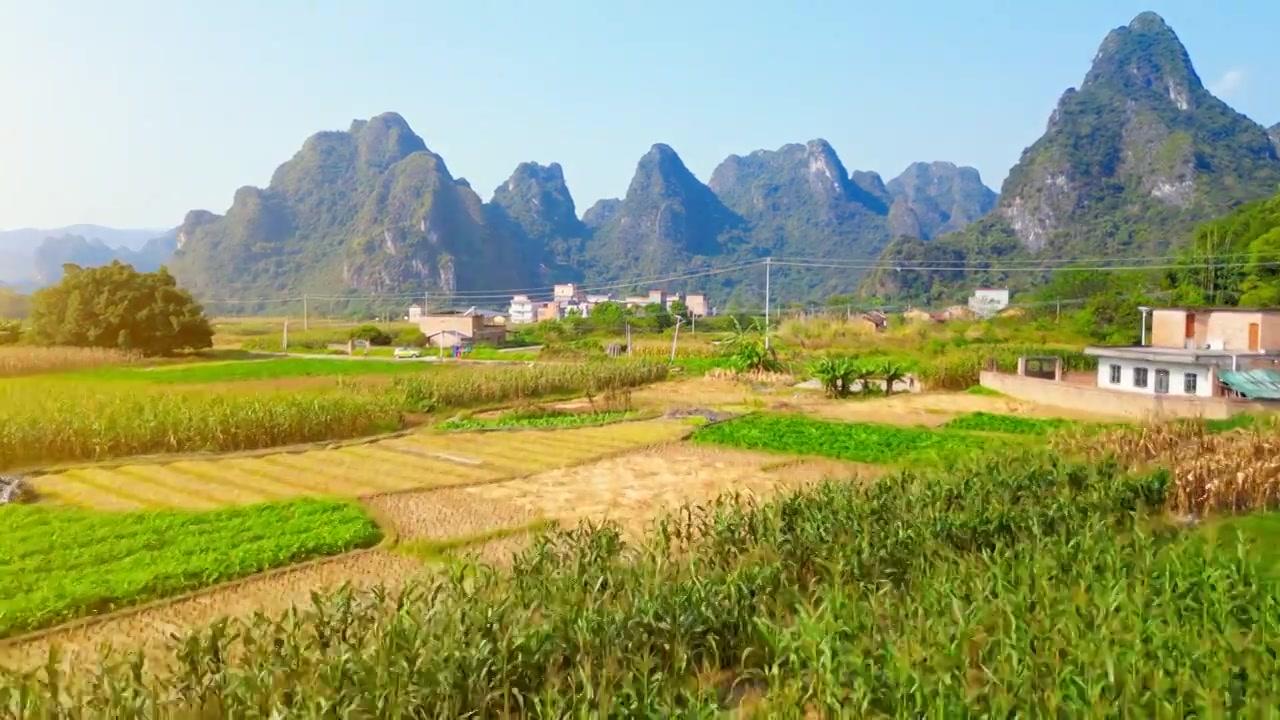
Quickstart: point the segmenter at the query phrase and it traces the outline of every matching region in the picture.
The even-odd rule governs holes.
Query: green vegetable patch
[[[154,511],[137,513],[107,513],[38,504],[0,506],[0,637],[50,626],[79,617],[100,614],[310,559],[374,545],[382,538],[377,525],[355,504],[316,499],[300,499],[292,502],[264,504],[207,512]]]
[[[814,455],[872,464],[884,464],[943,460],[993,449],[1006,444],[1000,440],[953,431],[866,423],[847,423],[822,420],[797,415],[758,413],[699,428],[691,437],[696,442],[801,455]]]

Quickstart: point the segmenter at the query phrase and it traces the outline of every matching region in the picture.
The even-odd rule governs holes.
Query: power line
[[[1243,267],[1245,263],[1228,258],[1250,258],[1253,266],[1280,267],[1280,260],[1258,262],[1257,258],[1269,255],[1280,257],[1280,252],[1270,253],[1239,253],[1203,256],[1222,261],[1200,262],[1166,262],[1181,257],[1173,256],[1040,260],[896,262],[881,260],[849,260],[814,258],[768,258],[771,265],[812,269],[920,271],[1044,272],[1068,270],[1093,271],[1116,271],[1222,269]],[[298,303],[308,300],[335,302],[416,300],[430,289],[367,294],[302,294],[280,297],[202,299],[203,304],[228,304],[237,305]],[[762,267],[767,263],[764,258],[682,273],[650,276],[608,283],[590,284],[575,283],[586,294],[611,290],[707,277]],[[444,300],[475,304],[506,301],[515,295],[526,295],[533,299],[554,294],[554,285],[539,288],[455,291],[450,293],[432,292]],[[1165,264],[1147,264],[1161,261]]]
[[[956,271],[1025,272],[1043,272],[1055,270],[1104,271],[1125,271],[1148,270],[1222,268],[1243,266],[1243,263],[1182,263],[1159,265],[1142,265],[1052,266],[950,266],[916,263],[907,263],[887,265],[832,261],[824,262],[794,262],[774,260],[772,265],[795,267],[858,270],[935,271],[951,270]],[[1280,260],[1253,264],[1255,266],[1275,267],[1280,265]]]

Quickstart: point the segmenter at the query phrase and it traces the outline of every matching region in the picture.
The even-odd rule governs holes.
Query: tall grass
[[[329,390],[287,393],[245,394],[204,390],[170,391],[111,383],[25,382],[0,385],[0,470],[72,461],[91,461],[145,454],[248,450],[298,443],[357,437],[403,427],[405,414],[491,405],[562,394],[601,393],[636,386],[666,377],[667,367],[642,363],[608,362],[467,368],[396,378],[388,385],[376,386],[339,381]]]
[[[49,347],[14,345],[0,346],[0,377],[10,377],[58,372],[128,364],[140,361],[142,356],[113,349],[93,348]]]
[[[1036,716],[1077,717],[1120,708],[1136,717],[1268,716],[1280,698],[1280,659],[1266,639],[1280,636],[1280,600],[1241,546],[1210,553],[1194,536],[1150,529],[1143,509],[1164,502],[1165,475],[1128,475],[1112,463],[1093,467],[1028,456],[1015,464],[980,463],[929,476],[900,475],[874,485],[826,484],[758,508],[729,502],[671,517],[644,547],[627,547],[615,527],[583,528],[545,538],[515,562],[510,574],[459,568],[401,596],[341,593],[283,618],[237,620],[191,635],[175,648],[171,675],[139,660],[67,676],[52,663],[30,675],[0,675],[0,706],[19,716],[53,716],[76,708],[82,717],[155,716],[245,717],[715,717],[732,708],[760,717],[841,716],[896,717]]]

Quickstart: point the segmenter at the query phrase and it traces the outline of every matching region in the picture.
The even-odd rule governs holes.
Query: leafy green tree
[[[37,291],[31,301],[30,324],[35,341],[45,344],[87,347],[107,347],[140,352],[149,355],[167,355],[183,350],[198,350],[212,347],[212,328],[201,307],[186,290],[180,288],[164,266],[155,272],[140,273],[131,266],[114,260],[109,266],[82,268],[73,264],[64,265],[64,277],[57,285]]]
[[[608,301],[594,305],[591,309],[589,319],[591,326],[599,330],[611,332],[620,331],[624,326],[627,316],[622,306],[616,302]]]

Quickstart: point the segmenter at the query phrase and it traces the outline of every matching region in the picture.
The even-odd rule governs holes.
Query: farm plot
[[[361,445],[296,453],[276,453],[253,457],[128,464],[119,466],[77,468],[38,477],[33,482],[40,495],[60,503],[103,510],[135,510],[164,508],[211,509],[307,496],[363,497],[420,488],[489,482],[587,461],[629,449],[676,439],[688,433],[689,425],[673,420],[653,420],[612,425],[561,430],[533,430],[517,433],[419,433]]]
[[[0,637],[52,625],[68,619],[111,611],[312,558],[372,545],[382,537],[375,523],[355,504],[311,499],[202,513],[170,511],[118,514],[43,505],[17,505],[0,508],[0,589]]]
[[[1083,425],[1076,421],[1059,418],[1042,418],[995,414],[984,412],[973,412],[955,418],[944,424],[943,428],[955,430],[986,432],[1021,435],[1046,435],[1052,432]]]
[[[762,498],[787,487],[795,487],[821,480],[871,476],[877,469],[844,462],[796,458],[780,462],[777,455],[677,444],[499,483],[413,494],[404,505],[389,504],[381,511],[410,534],[423,532],[418,515],[423,507],[468,507],[492,520],[488,524],[472,515],[467,531],[478,532],[539,518],[571,525],[585,518],[615,520],[631,533],[643,531],[663,510],[673,510],[685,504],[704,503],[729,492]]]
[[[694,441],[708,444],[795,454],[823,456],[856,462],[878,464],[907,463],[915,464],[944,461],[960,456],[994,449],[1011,440],[992,438],[960,432],[867,423],[843,423],[785,414],[753,414],[701,428],[691,435]]]
[[[250,577],[238,582],[222,584],[176,601],[106,618],[100,622],[59,627],[48,632],[0,640],[0,668],[23,670],[41,667],[47,662],[51,648],[57,647],[64,668],[95,666],[106,646],[119,650],[138,650],[153,662],[173,661],[173,638],[209,624],[222,617],[245,618],[258,613],[275,616],[294,607],[310,607],[312,594],[330,592],[344,586],[360,589],[379,587],[394,589],[421,576],[425,569],[420,560],[379,549],[371,549],[284,568],[277,572]]]

